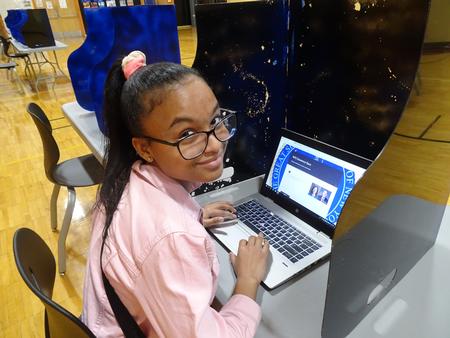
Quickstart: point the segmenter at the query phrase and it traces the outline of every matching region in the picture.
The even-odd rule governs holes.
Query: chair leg
[[[66,259],[65,244],[71,221],[76,199],[76,193],[74,187],[68,187],[68,199],[65,213],[58,240],[58,262],[59,274],[64,275],[66,268]]]
[[[25,92],[25,88],[16,69],[17,68],[13,68],[12,71],[15,75],[15,79],[19,87],[22,94],[23,94],[27,93]]]
[[[51,221],[51,228],[54,233],[57,229],[57,201],[59,193],[61,186],[57,184],[55,184],[53,190],[50,203]]]
[[[33,79],[35,87],[36,92],[38,92],[37,85],[37,81],[38,79],[32,62],[29,56],[26,56],[24,59],[26,65],[25,68],[25,72],[28,68],[28,72],[30,75],[30,85],[31,83],[31,78]],[[40,70],[40,66],[38,62],[38,64]]]
[[[49,326],[48,321],[48,317],[47,310],[45,310],[44,314],[44,318],[45,334],[45,338],[51,338]]]
[[[31,78],[31,72],[29,68],[28,62],[27,62],[26,59],[23,60],[25,65],[24,70],[25,76],[29,81]]]

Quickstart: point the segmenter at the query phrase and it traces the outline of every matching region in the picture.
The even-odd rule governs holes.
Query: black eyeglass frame
[[[233,134],[227,139],[223,141],[219,139],[215,133],[216,127],[220,124],[226,119],[231,118],[229,117],[234,116],[236,120],[236,130],[237,128],[237,116],[236,111],[231,110],[223,108],[219,108],[220,112],[224,112],[228,114],[225,116],[216,123],[213,128],[208,131],[200,131],[183,137],[174,142],[171,142],[144,135],[140,136],[135,136],[139,138],[149,139],[148,140],[171,146],[176,146],[180,155],[181,155],[183,159],[188,160],[192,160],[202,155],[206,149],[208,145],[210,135],[213,134],[218,141],[223,143],[226,142],[233,137],[235,133]],[[180,149],[179,144],[184,140],[191,137],[197,134],[206,134],[207,138],[206,139],[204,150],[194,157],[190,158],[186,158],[182,153]]]

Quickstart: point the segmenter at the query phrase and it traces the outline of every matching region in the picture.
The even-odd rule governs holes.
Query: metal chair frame
[[[5,69],[7,72],[7,78],[8,80],[12,80],[13,79],[12,75],[9,74],[13,72],[15,80],[19,85],[21,92],[21,93],[25,93],[24,85],[23,84],[18,74],[16,69],[17,65],[15,62],[9,62],[7,63],[0,63],[0,69]]]
[[[43,145],[44,155],[44,167],[47,178],[54,186],[50,202],[50,219],[52,232],[57,230],[57,202],[61,186],[66,186],[68,193],[68,199],[66,209],[61,228],[58,241],[58,266],[60,274],[64,274],[66,270],[66,261],[65,244],[71,221],[76,201],[76,187],[86,187],[96,185],[102,182],[104,170],[102,166],[92,154],[87,155],[67,160],[59,163],[60,152],[57,144],[53,136],[51,124],[43,110],[36,103],[30,103],[26,109],[32,118],[40,134]]]
[[[29,54],[25,53],[10,53],[9,51],[11,44],[12,46],[11,39],[11,38],[7,39],[1,36],[0,35],[0,40],[3,46],[3,52],[6,56],[9,62],[13,59],[21,59],[24,61],[25,65],[24,72],[25,72],[25,76],[29,79],[34,79],[35,82],[37,78],[37,76],[33,67],[32,64]]]

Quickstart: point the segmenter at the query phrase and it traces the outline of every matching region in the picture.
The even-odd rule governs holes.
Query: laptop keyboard
[[[262,232],[265,238],[269,241],[270,245],[291,261],[293,263],[295,263],[304,257],[319,249],[321,245],[302,232],[273,213],[255,200],[251,200],[241,204],[236,207],[239,220],[245,224],[257,234]]]

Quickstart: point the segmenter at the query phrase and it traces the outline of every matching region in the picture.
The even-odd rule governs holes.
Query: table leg
[[[25,88],[23,85],[23,84],[18,73],[17,72],[16,68],[13,68],[12,70],[15,75],[15,80],[18,85],[20,89],[22,94],[24,94],[26,93]]]
[[[35,70],[33,66],[33,64],[29,56],[28,56],[24,59],[25,63],[25,74],[28,78],[28,73],[31,81],[31,78],[36,79],[36,74]]]
[[[36,60],[35,64],[37,64],[39,69],[39,72],[35,78],[35,87],[37,92],[39,91],[38,88],[38,84],[42,73],[42,69],[41,64],[38,58],[37,53],[34,53],[35,60]]]
[[[69,77],[64,73],[59,64],[59,63],[56,52],[54,49],[53,51],[55,62],[57,68],[63,76],[69,79]]]
[[[42,57],[44,60],[45,61],[41,63],[44,64],[46,63],[49,64],[52,68],[54,75],[55,79],[57,75],[57,72],[53,62],[52,62],[45,56],[44,52],[41,52]]]
[[[44,64],[46,63],[49,64],[52,68],[54,74],[53,79],[52,90],[54,90],[55,82],[56,84],[57,73],[56,69],[54,65],[54,62],[52,62],[45,56],[44,52],[41,52],[42,57],[44,60],[45,61],[41,63]],[[53,50],[54,55],[56,55],[54,51]]]

